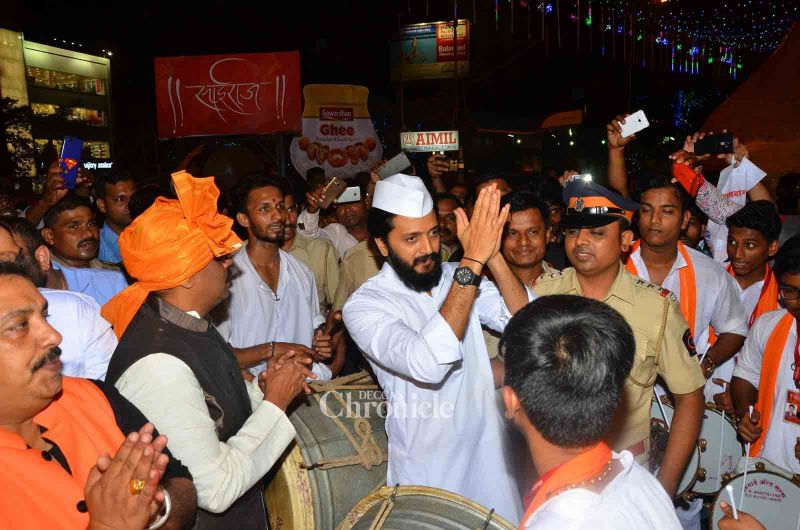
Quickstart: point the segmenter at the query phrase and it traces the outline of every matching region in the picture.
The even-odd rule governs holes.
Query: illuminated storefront
[[[32,131],[38,156],[50,143],[59,153],[64,136],[75,136],[84,140],[86,163],[97,168],[110,168],[112,153],[112,123],[110,111],[110,58],[88,54],[25,40],[22,33],[0,29],[0,97],[9,97],[30,106],[33,114]]]

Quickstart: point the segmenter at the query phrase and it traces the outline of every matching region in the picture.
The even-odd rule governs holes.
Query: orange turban
[[[231,231],[233,220],[217,212],[217,200],[220,194],[212,178],[195,178],[185,171],[173,173],[172,178],[178,199],[174,200],[158,197],[153,205],[131,223],[119,236],[119,246],[124,265],[129,274],[138,281],[115,296],[102,307],[101,315],[111,323],[119,339],[151,291],[175,288],[201,270],[213,259],[237,251],[242,245],[242,241]]]

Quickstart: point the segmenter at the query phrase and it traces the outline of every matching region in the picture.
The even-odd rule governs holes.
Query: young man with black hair
[[[527,498],[529,505],[519,528],[527,530],[648,530],[680,529],[671,500],[657,480],[638,463],[629,451],[613,452],[605,442],[614,415],[623,398],[625,382],[634,364],[636,342],[631,328],[621,314],[604,303],[574,295],[556,295],[539,298],[518,312],[511,320],[503,333],[502,346],[505,356],[505,385],[503,393],[507,416],[524,435],[539,478]]]
[[[98,259],[102,262],[118,266],[122,261],[119,251],[118,238],[121,231],[130,224],[132,220],[128,206],[131,196],[138,190],[136,182],[129,173],[114,173],[110,175],[98,177],[95,181],[95,195],[97,208],[105,215],[104,227],[100,230]]]
[[[748,327],[752,327],[756,319],[764,313],[778,309],[778,284],[768,263],[778,252],[782,223],[773,203],[764,199],[748,203],[740,210],[726,219],[728,234],[727,254],[730,260],[727,270],[735,278],[745,313],[748,317]]]
[[[689,198],[679,186],[671,182],[671,177],[654,175],[637,182],[641,205],[639,213],[639,230],[641,239],[634,243],[626,262],[628,271],[670,291],[681,301],[681,310],[689,325],[697,352],[702,356],[701,366],[708,380],[705,390],[705,400],[727,410],[733,409],[722,382],[727,383],[733,370],[732,358],[741,347],[747,335],[747,323],[735,283],[718,262],[680,242],[680,235],[689,218],[688,206]]]
[[[682,231],[680,241],[689,248],[697,250],[712,258],[711,252],[705,240],[705,235],[708,218],[699,208],[696,204],[692,203],[689,207],[689,220],[685,227]]]
[[[332,340],[321,328],[326,321],[321,313],[314,276],[308,267],[295,257],[281,249],[285,239],[286,210],[285,201],[287,182],[259,173],[246,176],[239,180],[233,190],[237,222],[247,231],[248,239],[243,248],[233,258],[234,274],[231,280],[230,295],[215,313],[220,334],[232,346],[241,366],[249,369],[253,376],[265,369],[267,359],[291,350],[311,356],[316,361],[313,370],[319,379],[331,379],[331,370],[323,363],[333,356]]]
[[[431,486],[458,493],[492,509],[515,524],[520,518],[520,498],[504,450],[504,426],[497,407],[493,371],[481,334],[481,323],[501,332],[511,315],[530,300],[524,286],[513,273],[498,250],[509,207],[500,208],[500,193],[493,184],[480,192],[470,221],[462,210],[457,210],[458,234],[465,253],[460,263],[441,263],[439,229],[432,199],[421,178],[400,173],[377,183],[368,221],[369,232],[386,261],[379,273],[361,286],[344,305],[344,321],[353,339],[366,356],[387,397],[390,411],[386,420],[389,448],[387,484]],[[485,265],[491,271],[496,284],[480,277]]]
[[[687,323],[681,313],[678,299],[667,290],[631,275],[620,263],[621,256],[628,251],[633,239],[630,223],[638,204],[593,182],[578,180],[567,184],[562,194],[568,211],[563,221],[566,253],[574,267],[556,273],[546,274],[537,280],[534,291],[537,296],[556,294],[575,294],[605,302],[623,315],[633,330],[636,340],[636,356],[624,387],[625,396],[608,435],[609,445],[616,451],[629,450],[642,465],[649,460],[650,428],[650,407],[656,378],[660,375],[673,396],[675,412],[667,448],[658,471],[658,478],[669,495],[674,495],[696,443],[704,407],[702,391],[705,382],[697,362]]]
[[[773,272],[777,281],[782,308],[762,315],[754,323],[736,364],[731,385],[734,404],[739,421],[738,432],[745,441],[750,443],[750,456],[765,459],[790,473],[800,473],[800,420],[786,416],[787,405],[800,403],[800,369],[796,366],[798,353],[798,320],[800,316],[800,236],[795,236],[785,242],[778,252],[774,263]],[[752,415],[749,410],[752,405],[753,409]]]

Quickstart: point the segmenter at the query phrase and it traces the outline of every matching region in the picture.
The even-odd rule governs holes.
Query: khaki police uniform
[[[640,461],[646,461],[647,455],[642,453],[649,448],[651,400],[653,396],[653,387],[658,375],[662,378],[670,391],[675,394],[687,394],[704,387],[705,380],[695,355],[694,347],[688,325],[681,313],[678,299],[667,290],[632,275],[620,264],[617,276],[611,288],[603,301],[622,314],[633,330],[636,346],[634,365],[625,383],[623,400],[616,414],[609,438],[611,446],[615,451],[631,449]],[[568,268],[563,271],[544,275],[538,279],[534,287],[536,297],[557,294],[582,295],[575,268]]]
[[[339,271],[339,283],[334,297],[333,310],[341,310],[349,297],[367,280],[379,272],[379,258],[374,256],[368,245],[368,241],[361,241],[349,249],[342,258]]]
[[[320,309],[324,316],[328,307],[333,304],[335,295],[340,279],[338,259],[335,248],[331,242],[323,239],[308,238],[296,233],[292,248],[288,252],[309,267],[313,274],[317,289]]]

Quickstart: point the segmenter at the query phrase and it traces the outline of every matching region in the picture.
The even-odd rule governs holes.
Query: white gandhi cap
[[[391,213],[405,217],[418,218],[424,217],[433,210],[433,200],[422,180],[418,177],[399,173],[380,181],[376,183],[373,200],[372,207]]]

